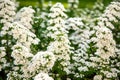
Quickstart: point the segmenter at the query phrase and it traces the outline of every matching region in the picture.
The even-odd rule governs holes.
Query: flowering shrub
[[[0,3],[0,80],[119,80],[120,78],[120,39],[120,2],[118,1],[111,2],[107,7],[100,1],[96,2],[92,9],[78,9],[79,0],[68,0],[69,6],[65,9],[62,3],[57,3],[53,5],[51,4],[40,9],[35,7],[34,10],[31,6],[27,7],[24,7],[18,10],[18,3],[14,0],[1,0]]]

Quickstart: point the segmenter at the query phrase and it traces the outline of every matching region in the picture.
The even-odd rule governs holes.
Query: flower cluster
[[[2,28],[1,35],[3,36],[9,33],[10,36],[9,30],[9,26],[10,27],[12,22],[14,21],[14,17],[16,13],[15,14],[16,7],[15,2],[14,4],[13,0],[1,0],[0,3],[0,17],[2,18],[0,22],[4,24],[4,26]]]
[[[17,45],[14,45],[12,49],[14,50],[11,55],[14,59],[14,65],[13,69],[14,71],[9,72],[8,76],[7,74],[8,78],[6,79],[11,80],[18,77],[20,80],[23,78],[26,80],[33,79],[34,76],[37,75],[35,79],[37,78],[39,79],[40,74],[37,73],[41,73],[41,77],[42,75],[41,71],[42,72],[44,72],[47,76],[50,69],[52,69],[53,66],[55,61],[55,57],[53,53],[51,52],[45,51],[47,52],[39,52],[35,55],[31,54],[28,49],[20,44],[15,44]],[[20,71],[18,72],[15,71]]]
[[[5,58],[2,58],[1,57],[1,62],[3,63],[0,64],[0,66],[1,64],[4,69],[9,66],[10,66],[10,62],[8,62],[8,58],[7,60],[6,56],[10,53],[9,48],[10,44],[11,46],[11,41],[9,40],[10,36],[7,35],[12,35],[10,29],[10,27],[13,21],[14,21],[14,17],[16,13],[15,11],[16,9],[16,5],[14,0],[1,0],[0,3],[0,31],[1,29],[0,34],[0,39],[1,37],[0,41],[0,45],[1,51],[0,50],[1,54],[0,55],[2,55],[0,56]],[[3,56],[2,54],[4,53],[7,55]]]
[[[33,57],[33,54],[30,53],[28,49],[29,48],[27,48],[21,44],[19,43],[18,43],[12,47],[13,52],[12,53],[11,55],[14,59],[14,65],[24,65],[28,63],[29,62],[27,58]]]
[[[115,45],[119,48],[120,48],[120,44],[118,40],[117,42],[117,39],[120,39],[119,34],[120,34],[119,29],[120,31],[119,27],[119,23],[120,15],[119,16],[120,12],[120,3],[118,2],[111,2],[111,3],[106,9],[104,12],[104,14],[99,18],[101,21],[101,23],[100,24],[104,22],[105,23],[104,26],[106,26],[111,29],[112,29],[113,33],[114,36],[117,44]],[[115,25],[117,26],[114,26]]]
[[[15,43],[17,44],[13,46],[12,49],[13,50],[11,54],[11,57],[15,60],[13,62],[14,64],[12,68],[12,71],[8,73],[7,77],[8,75],[7,79],[10,80],[14,80],[12,79],[19,77],[17,78],[22,79],[24,76],[24,78],[28,77],[29,79],[30,75],[27,73],[28,71],[27,67],[30,61],[30,60],[34,55],[31,53],[30,52],[28,48],[24,46],[20,43]]]
[[[0,47],[0,72],[2,69],[6,64],[6,59],[4,57],[6,56],[5,47]]]
[[[34,16],[33,12],[34,13],[36,12],[30,7],[26,7],[22,8],[16,15],[15,20],[16,21],[21,24],[25,27],[29,29],[32,29],[32,25],[31,24],[33,23],[33,19],[32,19]]]
[[[120,7],[119,8],[120,4],[119,2],[112,2],[106,9],[104,12],[104,14],[98,19],[102,20],[100,21],[106,23],[104,25],[112,29],[114,29],[114,27],[113,22],[117,23],[119,18],[120,18],[120,14],[119,16],[120,11],[119,13]]]
[[[49,77],[49,75],[45,73],[41,73],[43,72],[39,73],[39,74],[35,76],[34,80],[55,80],[51,77]]]
[[[45,51],[47,52],[38,52],[31,60],[28,66],[28,67],[30,74],[35,75],[37,73],[38,75],[39,72],[43,72],[48,73],[51,68],[52,70],[52,68],[54,65],[55,59],[56,61],[54,54],[51,52]]]
[[[84,25],[81,18],[68,18],[70,19],[66,20],[66,25],[67,25],[66,29],[68,30],[72,30],[76,31],[77,30],[81,27],[83,28],[83,24]]]
[[[82,9],[78,8],[79,0],[68,0],[68,7],[66,10],[61,3],[57,3],[54,5],[50,4],[49,6],[40,6],[41,10],[37,8],[32,9],[32,7],[24,7],[17,11],[17,4],[15,0],[0,0],[0,74],[4,75],[0,77],[1,80],[56,80],[119,80],[120,76],[120,37],[120,23],[119,25],[120,19],[120,2],[112,2],[105,8],[102,1],[98,0],[95,4],[91,9],[85,8],[87,9]],[[40,1],[43,3],[45,1]]]
[[[101,26],[96,26],[97,31],[96,34],[97,39],[96,40],[94,39],[96,41],[96,45],[94,45],[98,48],[95,54],[100,56],[100,57],[104,59],[108,59],[110,56],[114,56],[115,55],[116,45],[115,41],[113,40],[113,36],[111,30],[105,27],[100,25]]]
[[[101,17],[97,19],[95,15],[95,18],[90,18],[91,21],[87,21],[87,23],[83,26],[79,27],[76,27],[81,25],[79,24],[71,30],[74,30],[75,32],[71,35],[70,39],[72,40],[72,43],[75,47],[75,52],[72,56],[73,64],[71,64],[71,75],[72,73],[75,77],[82,78],[87,77],[86,74],[89,74],[90,71],[92,75],[93,74],[95,73],[98,75],[95,75],[94,80],[96,80],[98,76],[100,80],[105,79],[117,79],[118,77],[119,69],[117,69],[114,64],[117,64],[115,62],[115,58],[112,62],[111,57],[116,57],[116,44],[114,40],[113,41],[113,36],[112,31],[108,28],[107,27],[104,22],[101,21],[102,17]],[[74,21],[70,22],[70,20],[68,23],[70,28],[74,26],[78,22],[76,21],[75,20],[73,25],[72,22]],[[97,22],[97,20],[99,21],[97,26],[94,24],[96,19]],[[76,28],[80,29],[78,30],[75,31],[75,30]],[[73,71],[78,71],[78,73],[76,72]],[[98,17],[100,15],[99,13]],[[68,30],[70,30],[69,27]],[[90,23],[92,22],[93,24]],[[113,64],[110,63],[115,63]],[[109,20],[108,22],[110,22]],[[96,71],[98,72],[95,72]]]
[[[89,45],[91,41],[90,40],[90,36],[94,33],[92,32],[91,32],[89,28],[86,26],[85,27],[81,19],[81,18],[70,18],[69,20],[68,18],[66,25],[68,26],[68,30],[74,30],[74,32],[69,36],[69,40],[70,39],[73,46],[77,46],[75,47],[74,48],[74,53],[72,55],[72,61],[73,61],[75,62],[71,63],[70,67],[71,73],[69,73],[74,75],[74,77],[82,77],[80,78],[84,77],[84,73],[82,72],[87,72],[89,67],[94,66],[89,60],[88,62],[89,58],[89,54],[88,56],[87,52],[90,47]],[[77,70],[79,72],[74,72]]]
[[[47,27],[48,33],[48,37],[49,37],[54,40],[52,41],[51,42],[48,47],[48,51],[50,51],[54,53],[56,58],[56,60],[60,62],[59,64],[63,66],[63,70],[66,71],[68,71],[66,67],[69,65],[70,55],[70,51],[71,53],[70,48],[71,48],[69,44],[70,44],[67,33],[66,28],[65,30],[64,18],[65,18],[68,16],[63,12],[66,11],[61,3],[57,3],[49,10],[52,12],[48,15],[50,18],[51,19],[47,22],[49,22],[48,24],[49,26]]]
[[[12,28],[11,32],[12,30],[11,34],[12,33],[14,39],[18,40],[16,41],[27,47],[28,48],[30,48],[31,44],[38,44],[39,40],[40,41],[37,37],[36,39],[36,35],[27,28],[19,23],[18,22],[14,22],[11,27]]]
[[[96,61],[100,64],[96,66],[98,66],[98,69],[100,69],[100,72],[98,73],[103,73],[104,77],[105,75],[104,79],[107,78],[107,79],[112,78],[110,79],[115,78],[117,77],[117,73],[114,72],[116,71],[110,71],[113,69],[112,66],[111,61],[113,60],[110,60],[110,58],[115,56],[116,54],[115,55],[116,49],[116,44],[114,40],[113,41],[113,36],[111,30],[104,26],[99,26],[101,25],[97,26],[96,27],[97,30],[96,35],[96,40],[95,37],[93,41],[96,42],[95,47],[97,47],[96,52],[94,54],[96,55],[96,59],[98,56],[99,60],[100,61]],[[112,76],[107,77],[108,74],[111,74]],[[93,61],[95,60],[94,58]]]
[[[96,42],[95,47],[96,45],[97,49],[95,53],[95,55],[99,57],[100,58],[99,63],[100,63],[99,66],[100,72],[97,74],[101,74],[102,78],[105,79],[117,79],[118,77],[119,72],[120,72],[118,68],[116,68],[116,64],[119,63],[118,55],[117,57],[115,56],[119,54],[116,54],[117,51],[116,44],[115,40],[113,38],[114,34],[113,36],[111,29],[114,29],[115,28],[113,22],[117,23],[118,21],[116,17],[118,17],[118,13],[117,15],[118,12],[116,10],[116,6],[118,6],[117,9],[119,8],[119,2],[112,2],[106,9],[103,15],[99,18],[97,19],[99,19],[98,26],[95,27],[96,31],[96,40],[94,37],[94,42]],[[96,74],[95,78],[98,77]]]

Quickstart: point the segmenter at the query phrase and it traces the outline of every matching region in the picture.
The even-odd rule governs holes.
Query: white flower
[[[98,47],[97,52],[98,53],[100,54],[98,55],[102,57],[101,58],[105,59],[109,59],[110,56],[114,56],[115,55],[116,47],[115,41],[113,40],[113,36],[111,31],[109,31],[111,30],[105,27],[101,27],[100,25],[99,30],[98,28],[96,33],[97,39],[97,41],[95,42],[97,42],[95,46]],[[98,52],[98,51],[99,51],[99,52]]]
[[[119,18],[120,18],[120,14],[119,16],[120,12],[117,10],[120,10],[120,6],[119,8],[120,3],[118,2],[111,2],[111,4],[105,9],[104,13],[101,18],[98,18],[104,23],[105,21],[105,24],[103,24],[112,29],[114,29],[114,27],[112,23],[110,22],[112,21],[116,23],[117,23]],[[117,18],[118,16],[118,20]]]
[[[46,72],[50,70],[50,68],[51,70],[54,65],[55,59],[56,61],[54,54],[51,52],[45,51],[47,52],[38,52],[32,59],[28,66],[28,68],[29,72],[34,74],[35,72],[39,73],[41,71]]]
[[[74,30],[74,31],[70,36],[69,38],[71,41],[76,47],[75,46],[75,51],[72,55],[72,60],[74,61],[70,66],[72,65],[72,67],[70,67],[71,72],[75,71],[73,70],[75,69],[79,71],[80,72],[85,71],[83,72],[88,71],[89,71],[89,68],[92,63],[91,63],[88,61],[87,61],[89,58],[87,52],[87,51],[89,47],[89,43],[91,42],[90,40],[90,36],[92,32],[91,32],[87,26],[84,27],[84,25],[81,18],[71,18],[67,20],[66,24],[67,28],[66,29],[70,30]],[[81,75],[85,75],[77,72],[74,72],[75,75],[73,76],[78,77],[84,77]]]
[[[67,18],[67,15],[63,12],[66,11],[64,7],[61,3],[56,3],[55,6],[54,4],[50,10],[52,12],[48,15],[50,16],[48,17],[55,18],[59,16],[61,16]]]
[[[15,20],[24,26],[29,29],[32,29],[32,24],[30,23],[33,23],[33,19],[32,19],[34,16],[35,11],[30,7],[25,7],[21,9],[16,15]]]
[[[5,58],[6,54],[6,50],[5,47],[0,47],[0,64],[1,62],[0,67],[0,71],[1,71],[3,67],[4,69],[4,65],[5,65],[7,60]]]
[[[15,59],[14,62],[15,65],[26,65],[28,62],[29,64],[29,62],[28,58],[33,57],[33,53],[32,55],[27,48],[21,44],[19,43],[18,43],[12,47],[13,52],[12,52],[11,56]]]
[[[35,80],[55,80],[46,73],[40,72],[42,73],[37,74],[34,79]]]
[[[0,3],[0,17],[2,18],[0,22],[4,24],[2,28],[2,34],[3,32],[2,36],[3,36],[8,33],[9,33],[9,27],[10,29],[11,24],[14,20],[14,17],[16,13],[15,14],[16,7],[15,2],[11,0],[2,0]],[[11,34],[9,34],[9,35],[10,35]]]
[[[33,43],[34,44],[38,44],[40,40],[36,37],[36,35],[27,28],[19,23],[18,22],[14,22],[12,25],[12,31],[11,29],[13,37],[13,38],[17,40],[17,42],[21,43],[22,44],[28,48],[30,49],[30,45]]]
[[[13,71],[10,71],[7,75],[7,79],[5,80],[12,80],[16,79],[20,80],[24,78],[22,78],[22,74],[21,76],[18,72]]]
[[[68,30],[72,29],[73,30],[78,30],[80,28],[78,27],[83,27],[84,24],[83,23],[81,18],[69,18],[66,22],[66,26],[67,24],[66,29]]]
[[[86,67],[78,67],[78,69],[80,72],[83,71],[88,71],[88,68]]]
[[[63,67],[62,71],[63,70],[68,70],[65,68],[69,65],[70,55],[71,51],[70,50],[71,48],[69,44],[70,44],[67,33],[67,30],[66,32],[64,21],[65,23],[64,18],[65,18],[67,17],[65,13],[63,12],[67,10],[64,9],[64,7],[61,3],[57,3],[50,9],[51,13],[49,14],[50,20],[48,22],[48,26],[47,28],[48,32],[47,36],[53,39],[55,41],[51,41],[48,47],[47,46],[47,50],[53,52],[55,54],[56,60],[60,61],[60,63]]]
[[[93,79],[94,80],[102,80],[102,75],[95,75]]]

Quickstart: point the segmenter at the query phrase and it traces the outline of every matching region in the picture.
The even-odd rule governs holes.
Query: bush
[[[120,48],[120,23],[120,2],[115,1],[110,3],[107,7],[103,5],[102,1],[97,1],[91,10],[87,8],[83,9],[78,8],[79,4],[79,0],[71,1],[73,0],[68,0],[69,7],[66,10],[63,5],[59,2],[53,5],[52,4],[45,7],[41,7],[41,9],[37,8],[28,7],[24,7],[18,10],[18,3],[14,0],[1,0],[0,3],[0,80],[119,80],[120,78]]]

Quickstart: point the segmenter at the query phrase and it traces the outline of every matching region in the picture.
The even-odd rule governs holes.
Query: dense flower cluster
[[[79,9],[79,0],[68,0],[68,7],[66,10],[61,3],[57,3],[52,6],[52,1],[49,6],[41,6],[41,8],[32,9],[32,7],[24,7],[17,11],[17,4],[15,0],[0,0],[0,74],[4,75],[0,77],[1,80],[119,80],[120,78],[120,30],[120,23],[119,25],[120,19],[120,2],[112,2],[105,8],[102,2],[98,0],[95,4],[92,9]],[[40,1],[43,3],[45,1]]]
[[[16,6],[15,1],[13,0],[1,0],[0,3],[0,24],[4,24],[0,26],[3,26],[1,27],[0,36],[2,38],[0,43],[2,44],[0,44],[1,52],[0,50],[1,54],[3,54],[4,52],[7,56],[8,53],[5,52],[9,52],[6,50],[9,48],[7,46],[11,44],[11,41],[8,40],[9,36],[8,38],[8,34],[11,35],[12,35],[10,31],[10,27],[13,21],[14,21],[14,17],[16,13],[15,14]],[[1,67],[5,68],[6,65],[6,67],[11,65],[9,64],[11,63],[7,62],[7,59],[3,56],[1,55],[1,64],[0,63]],[[4,61],[2,61],[3,60],[4,58]],[[5,39],[6,38],[8,39]]]
[[[100,19],[98,23],[98,26],[96,28],[97,32],[96,33],[97,38],[96,41],[97,42],[95,46],[97,47],[96,53],[95,54],[99,56],[101,58],[101,62],[99,63],[102,63],[98,65],[102,67],[99,68],[104,67],[102,68],[106,67],[105,71],[104,69],[101,69],[100,73],[103,73],[106,79],[117,79],[118,77],[118,73],[120,72],[118,68],[116,68],[116,64],[119,63],[119,59],[118,58],[119,54],[117,53],[116,55],[116,53],[118,50],[116,46],[120,44],[115,45],[117,44],[116,43],[114,39],[113,38],[114,34],[111,33],[113,32],[109,29],[113,29],[115,28],[115,24],[113,23],[118,23],[119,13],[119,11],[115,10],[120,8],[120,6],[119,8],[120,3],[118,2],[112,2],[106,9],[104,13],[99,19]],[[111,61],[111,56],[114,59],[112,60]],[[108,27],[110,28],[107,28]]]
[[[34,80],[55,80],[51,77],[49,77],[49,75],[45,73],[39,73],[39,74],[35,76]]]
[[[68,16],[63,12],[67,10],[64,9],[64,7],[61,3],[57,3],[49,10],[52,12],[48,15],[50,18],[51,19],[47,22],[49,22],[48,24],[49,26],[47,28],[49,32],[48,33],[48,37],[49,37],[54,40],[52,41],[51,42],[48,47],[48,51],[50,51],[54,53],[57,60],[57,61],[61,62],[59,64],[63,66],[63,70],[67,72],[68,71],[67,68],[68,64],[69,66],[70,55],[70,51],[71,53],[70,48],[71,48],[69,44],[70,44],[67,33],[66,28],[65,30],[64,18],[65,18]]]
[[[119,24],[120,14],[119,16],[120,12],[120,3],[118,2],[112,2],[106,9],[104,12],[104,14],[100,17],[101,23],[100,24],[104,22],[105,23],[104,26],[106,26],[112,29],[113,30],[113,34],[115,38],[116,39],[120,39],[120,38],[119,34],[120,36],[119,28]],[[117,42],[117,47],[119,47],[120,49],[120,44],[117,40],[116,44]],[[114,26],[115,25],[117,26]]]
[[[30,48],[30,45],[33,44],[38,44],[39,40],[40,41],[37,37],[36,39],[36,35],[27,28],[19,23],[18,22],[14,22],[11,27],[12,28],[11,32],[12,30],[11,34],[12,32],[13,38],[17,40],[17,42],[21,42],[20,43],[28,48]]]
[[[100,57],[104,59],[108,59],[110,56],[114,56],[115,55],[116,45],[115,41],[113,40],[113,36],[111,31],[109,31],[111,30],[105,27],[103,27],[100,25],[101,26],[96,26],[97,31],[96,34],[97,39],[96,40],[94,39],[96,41],[96,45],[94,45],[98,48],[95,54],[100,56]]]
[[[30,61],[26,58],[33,57],[33,53],[32,55],[29,51],[27,47],[26,49],[26,47],[19,43],[18,43],[12,47],[12,49],[13,51],[11,55],[14,59],[14,65],[23,65],[29,62]]]
[[[9,34],[10,35],[9,31],[9,27],[10,27],[12,22],[14,21],[14,17],[16,13],[15,14],[16,7],[15,2],[14,4],[13,0],[1,0],[0,3],[0,17],[2,18],[0,22],[4,24],[4,28],[3,26],[1,33],[1,36],[6,35],[8,32]]]
[[[45,73],[49,72],[50,68],[51,70],[53,66],[56,59],[55,58],[54,54],[51,52],[45,51],[47,52],[38,52],[31,60],[30,64],[28,66],[29,72],[34,75],[35,74],[41,72],[45,72]]]
[[[91,41],[90,42],[90,37],[93,33],[93,31],[89,31],[91,30],[86,26],[85,27],[81,19],[82,18],[71,18],[67,20],[67,24],[69,28],[69,30],[72,29],[70,30],[74,30],[74,31],[69,37],[71,41],[71,43],[75,46],[76,46],[74,50],[74,53],[72,55],[72,60],[74,61],[70,66],[71,74],[72,74],[76,77],[82,77],[80,78],[84,77],[84,73],[81,72],[85,72],[89,71],[88,68],[92,66],[94,67],[95,64],[94,64],[87,60],[89,60],[89,54],[88,56],[87,52],[90,47],[89,45]],[[78,73],[73,71],[76,71],[77,69]]]
[[[113,41],[113,37],[112,33],[108,28],[100,26],[95,26],[97,27],[96,38],[96,40],[94,37],[94,42],[96,42],[95,47],[97,47],[97,49],[95,53],[94,54],[96,55],[96,59],[99,59],[97,62],[100,63],[96,66],[98,66],[98,69],[100,69],[100,73],[104,73],[102,74],[106,77],[104,78],[116,78],[117,73],[114,72],[116,71],[111,71],[112,69],[112,65],[110,61],[110,57],[114,57],[115,55],[116,49],[116,45],[114,39]],[[112,76],[107,77],[108,74],[111,74]],[[93,59],[93,63],[95,60],[95,59]],[[106,69],[104,69],[105,66]],[[109,36],[109,40],[108,38]]]
[[[4,47],[0,47],[0,72],[2,69],[6,64],[6,59],[4,58],[6,55],[5,48]]]
[[[28,72],[27,66],[30,61],[30,60],[34,55],[31,53],[30,52],[28,48],[24,46],[20,43],[15,43],[17,44],[12,47],[13,53],[12,51],[11,57],[15,58],[14,59],[13,64],[14,62],[14,66],[12,67],[12,71],[8,73],[7,77],[8,76],[7,80],[8,79],[9,80],[13,80],[13,79],[18,77],[19,79],[23,79],[21,78],[25,77],[23,78],[31,76],[29,74],[28,76],[27,70]],[[22,73],[24,75],[21,75],[21,73]],[[17,72],[15,71],[20,71],[18,72]],[[20,74],[19,72],[20,72],[21,72]]]
[[[120,7],[119,8],[120,4],[119,2],[112,2],[106,9],[104,12],[104,13],[100,18],[101,21],[105,23],[104,25],[113,29],[114,29],[114,27],[113,22],[117,23],[119,18],[120,18],[120,14],[119,16],[120,11],[119,13]]]
[[[33,19],[32,19],[34,16],[33,12],[34,13],[36,12],[30,7],[25,7],[23,8],[17,13],[15,18],[17,22],[21,24],[25,27],[29,29],[32,29],[32,25],[31,24],[33,23]]]
[[[69,30],[74,30],[75,31],[79,29],[79,28],[83,28],[83,24],[84,25],[81,18],[68,18],[70,19],[66,20],[66,25],[67,25],[66,29]]]
[[[110,64],[113,63],[115,63],[115,58],[112,62],[111,57],[116,57],[116,52],[117,50],[115,41],[113,39],[113,35],[111,30],[107,28],[105,24],[101,19],[105,19],[101,17],[99,18],[94,18],[92,21],[92,18],[90,18],[90,21],[87,21],[86,25],[80,27],[76,27],[81,25],[80,24],[79,22],[78,25],[74,25],[78,22],[76,21],[74,21],[74,24],[72,24],[73,22],[68,21],[69,27],[74,27],[72,30],[78,29],[80,30],[76,30],[73,34],[72,32],[72,37],[69,38],[72,39],[72,42],[75,47],[75,53],[74,53],[72,58],[74,61],[72,65],[71,66],[72,69],[71,74],[74,74],[75,77],[82,77],[80,78],[86,77],[86,73],[92,70],[93,72],[97,70],[96,74],[99,74],[95,76],[94,79],[95,80],[99,77],[99,80],[106,79],[115,79],[119,78],[117,77],[119,73],[119,69],[116,68],[114,64]],[[94,21],[100,19],[97,26],[94,24],[95,23]],[[76,71],[77,69],[78,73],[73,71]],[[91,22],[93,22],[93,23],[92,25]],[[108,9],[104,10],[107,11],[107,10]],[[99,13],[98,17],[100,15]],[[83,18],[84,20],[84,15]],[[67,29],[70,30],[69,28]],[[115,3],[114,1],[113,3]],[[112,3],[111,5],[113,5]],[[74,20],[73,18],[72,20]],[[110,22],[109,20],[108,22]],[[76,53],[78,54],[75,54]]]

